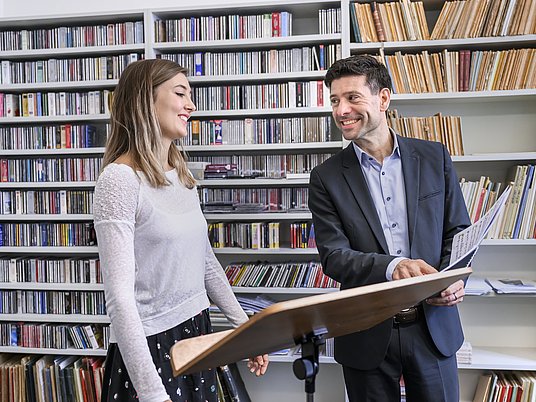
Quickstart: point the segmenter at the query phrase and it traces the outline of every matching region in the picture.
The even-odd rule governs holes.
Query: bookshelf
[[[354,37],[349,0],[286,0],[271,2],[261,0],[253,4],[243,1],[233,4],[194,4],[134,11],[78,14],[37,18],[2,19],[3,31],[21,31],[31,25],[37,29],[131,23],[138,28],[131,43],[113,43],[88,46],[16,49],[2,49],[1,62],[32,64],[51,59],[64,61],[118,57],[127,59],[165,57],[182,59],[192,72],[190,80],[198,101],[215,89],[229,93],[246,88],[254,95],[257,86],[284,95],[269,104],[245,102],[236,104],[199,106],[192,118],[200,123],[199,141],[191,135],[184,147],[192,160],[228,163],[238,161],[243,172],[251,161],[297,155],[333,154],[345,145],[332,124],[328,131],[331,109],[328,102],[319,102],[321,91],[307,98],[317,103],[300,106],[289,101],[288,93],[294,94],[298,84],[323,80],[323,70],[318,70],[314,53],[320,60],[320,45],[324,46],[324,67],[334,58],[363,53],[391,56],[398,52],[402,55],[461,51],[503,51],[511,49],[535,49],[536,33],[483,37],[412,40],[358,43]],[[464,154],[452,157],[459,175],[474,181],[484,174],[501,183],[512,178],[512,170],[519,164],[535,164],[536,88],[410,93],[394,93],[391,106],[405,116],[431,116],[437,112],[461,117]],[[534,296],[467,297],[460,309],[467,339],[473,344],[473,364],[459,366],[463,401],[471,401],[478,377],[484,370],[536,370],[536,336]],[[77,148],[0,147],[0,160],[74,159],[101,158],[110,113],[104,108],[97,113],[54,115],[1,116],[0,132],[7,139],[18,129],[71,126],[93,126],[98,134],[98,140]],[[188,41],[162,36],[157,21],[177,21],[212,17],[225,18],[231,15],[265,15],[287,11],[292,17],[292,27],[287,36],[227,37]],[[244,249],[236,247],[214,248],[223,266],[235,261],[303,262],[317,259],[315,248],[289,248],[288,229],[291,223],[311,220],[310,212],[277,210],[263,213],[205,213],[208,223],[279,222],[282,240],[278,249]],[[484,242],[474,262],[475,272],[496,277],[507,275],[532,279],[536,240],[492,239]],[[251,379],[241,365],[249,392],[256,401],[292,401],[302,397],[303,384],[289,375],[289,357],[275,357],[266,378]],[[111,76],[49,81],[3,82],[0,92],[20,96],[31,93],[102,93],[113,90],[119,76]],[[215,120],[223,120],[225,130],[242,121],[252,121],[258,131],[275,126],[285,127],[288,119],[324,121],[310,138],[289,138],[284,135],[304,130],[280,128],[279,137],[243,135],[239,138],[222,136],[218,141],[209,124]],[[73,246],[0,246],[0,255],[5,259],[33,258],[88,259],[97,257],[96,245]],[[200,191],[215,191],[265,189],[305,189],[309,178],[288,179],[283,174],[276,178],[201,180]],[[92,191],[96,181],[88,180],[0,181],[0,192]],[[344,400],[342,372],[332,359],[323,359],[316,395],[321,400]],[[53,223],[90,223],[92,214],[84,213],[37,214],[0,214],[0,224]],[[86,283],[6,283],[0,283],[0,290],[101,291],[101,285]],[[235,293],[264,294],[281,300],[332,290],[300,288],[236,288]],[[302,48],[308,63],[282,63],[278,68],[264,67],[260,61],[257,70],[248,70],[229,60],[274,57],[291,60]],[[0,353],[103,355],[101,350],[2,347]],[[320,31],[320,9],[340,9],[340,30]],[[2,318],[2,322],[12,321],[78,323],[77,318],[69,315],[54,317],[17,316]],[[424,12],[431,32],[445,1],[424,0]],[[203,54],[205,74],[196,76],[195,54]],[[96,317],[81,319],[90,322]],[[242,132],[251,132],[243,126]]]
[[[452,157],[459,176],[471,180],[477,180],[483,175],[504,183],[511,178],[516,165],[535,164],[534,117],[536,88],[531,85],[514,89],[433,92],[413,93],[402,91],[393,95],[391,106],[405,116],[428,116],[438,112],[461,117],[464,155]],[[492,297],[466,297],[460,308],[464,331],[473,348],[472,364],[460,364],[461,400],[472,401],[479,375],[486,370],[536,370],[536,335],[534,297],[528,296],[505,297],[505,295],[496,295]],[[534,49],[535,31],[517,35],[448,38],[358,43],[355,39],[351,18],[343,19],[343,30],[349,54],[363,53],[390,56],[397,54],[404,55],[418,55],[425,51],[429,53],[456,52],[461,50],[498,52],[513,49]],[[474,273],[482,276],[533,279],[532,261],[536,252],[534,239],[492,239],[484,241],[473,263]],[[444,2],[424,0],[424,8],[430,32],[435,27]],[[343,1],[341,7],[350,10],[354,2]]]
[[[292,29],[287,36],[232,39],[227,38],[177,42],[172,41],[156,42],[154,46],[155,56],[169,58],[191,67],[189,71],[196,71],[195,54],[201,53],[203,75],[192,74],[190,79],[198,109],[191,118],[200,120],[200,140],[193,139],[185,145],[191,160],[215,163],[237,163],[239,173],[248,174],[251,165],[264,172],[254,179],[207,179],[199,181],[201,200],[245,199],[263,203],[264,192],[289,192],[306,190],[309,177],[292,179],[285,178],[286,173],[309,173],[309,169],[301,171],[274,168],[283,157],[313,158],[315,154],[333,154],[342,148],[341,136],[335,132],[327,138],[325,128],[331,112],[324,90],[318,90],[323,75],[310,52],[316,52],[320,59],[320,46],[331,47],[331,54],[341,51],[341,33],[322,33],[319,29],[319,9],[339,8],[339,2],[327,1],[284,1],[276,4],[265,2],[253,5],[210,7],[201,7],[155,11],[153,19],[178,21],[182,18],[227,15],[251,15],[287,12],[292,15]],[[283,206],[273,207],[277,202],[270,201],[270,211],[252,214],[234,213],[216,213],[206,210],[205,215],[209,223],[247,224],[254,222],[279,222],[280,244],[278,248],[243,249],[236,247],[213,248],[223,267],[234,262],[247,262],[264,261],[268,263],[303,262],[318,259],[316,249],[289,248],[289,225],[293,222],[311,220],[310,213]],[[262,379],[251,379],[243,365],[239,365],[251,397],[257,401],[273,400],[274,392],[287,401],[302,397],[303,385],[297,380],[288,379],[292,357],[274,357],[270,372]],[[211,142],[210,128],[203,129],[203,124],[215,119],[221,119],[233,128],[233,121],[251,119],[259,131],[267,134],[234,138],[222,131],[222,142]],[[344,394],[340,369],[331,358],[326,358],[319,381],[318,392],[320,399],[343,400]],[[262,294],[277,300],[299,297],[326,290],[282,288],[235,288],[237,294],[244,292],[252,296]],[[290,119],[303,121],[324,120],[321,130],[315,123],[311,138],[289,138],[302,130],[285,130],[285,121]],[[244,97],[234,103],[223,98],[221,105],[204,104],[206,98],[221,96],[222,92],[232,95],[239,86]],[[291,98],[300,86],[316,92],[315,96],[300,103]],[[268,102],[259,96],[257,89],[266,93],[276,92],[281,95]],[[267,127],[282,127],[275,136]],[[242,65],[239,60],[255,60],[250,66]],[[279,389],[266,393],[275,380]],[[254,105],[248,102],[249,95],[260,100]],[[267,57],[277,61],[277,65],[265,63]],[[334,396],[332,384],[334,380],[338,385]],[[319,101],[321,95],[325,96],[323,102]],[[234,189],[236,194],[228,194]]]
[[[61,361],[65,355],[79,356],[83,359],[104,358],[108,341],[109,318],[105,314],[103,286],[100,279],[97,248],[91,239],[92,193],[100,166],[109,118],[109,98],[122,70],[128,63],[145,56],[145,44],[143,28],[144,12],[130,12],[27,19],[23,20],[5,19],[2,24],[0,119],[2,178],[0,185],[2,240],[0,248],[1,272],[0,292],[5,301],[12,300],[11,306],[4,304],[0,322],[1,342],[0,353],[23,356],[36,355],[26,363],[50,365],[50,360]],[[80,238],[82,232],[89,235]]]

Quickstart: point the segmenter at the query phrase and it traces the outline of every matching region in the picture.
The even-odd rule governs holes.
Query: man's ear
[[[379,91],[380,103],[380,108],[381,112],[384,112],[388,110],[390,103],[390,99],[391,93],[389,89],[387,88],[383,88]]]

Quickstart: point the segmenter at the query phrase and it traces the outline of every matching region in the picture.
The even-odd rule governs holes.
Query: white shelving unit
[[[127,12],[0,20],[5,27],[16,30],[38,27],[102,24],[126,20],[144,22],[144,43],[136,44],[71,48],[3,51],[0,60],[45,60],[51,58],[79,58],[131,53],[144,54],[145,58],[153,58],[162,53],[227,52],[278,49],[326,44],[340,44],[343,58],[355,53],[386,54],[441,50],[531,48],[536,45],[536,35],[463,39],[352,44],[349,8],[351,0],[285,0],[274,3],[262,0],[253,4],[181,4],[173,8],[136,10]],[[509,171],[517,164],[536,163],[536,89],[521,90],[414,94],[393,94],[391,106],[405,116],[429,116],[438,112],[461,116],[465,155],[452,157],[459,175],[475,181],[483,174],[503,183],[511,177]],[[536,321],[535,296],[494,296],[466,297],[460,307],[466,338],[473,344],[473,363],[460,366],[463,402],[472,400],[478,376],[485,370],[536,370]],[[154,20],[206,15],[255,14],[281,10],[293,12],[294,35],[288,37],[192,42],[154,42]],[[508,276],[534,279],[534,257],[536,253],[536,240],[504,240],[485,240],[472,266],[476,274],[498,277]],[[251,378],[242,363],[243,376],[253,400],[257,402],[287,402],[303,399],[303,383],[291,376],[290,357],[275,357],[267,376],[259,379]],[[257,144],[184,147],[190,155],[202,156],[283,154],[300,153],[333,153],[345,146],[339,137],[327,143]],[[323,80],[324,71],[218,76],[191,76],[192,87]],[[196,111],[192,118],[201,120],[288,117],[329,116],[332,108],[328,107]],[[235,260],[304,261],[318,258],[315,249],[293,249],[283,246],[279,249],[246,250],[235,248],[214,249],[223,265]],[[1,92],[14,93],[41,91],[51,92],[113,89],[118,79],[26,84],[2,84]],[[0,127],[75,124],[103,125],[109,121],[109,114],[25,117],[0,117]],[[75,247],[0,247],[0,255],[10,258],[21,256],[42,257],[95,257],[98,249],[93,246]],[[344,390],[341,368],[330,359],[323,359],[317,385],[317,398],[321,401],[344,401]],[[105,151],[102,147],[85,149],[0,150],[0,158],[41,158],[99,156]],[[308,178],[297,179],[203,180],[199,185],[221,189],[239,187],[307,187]],[[258,214],[232,214],[206,213],[207,221],[279,221],[283,226],[293,221],[306,221],[312,219],[309,212]],[[18,190],[93,189],[95,181],[77,182],[0,182],[0,191]],[[1,215],[0,222],[86,222],[91,220],[90,214],[74,215]],[[237,294],[268,294],[280,300],[331,291],[322,289],[234,288]],[[341,34],[318,34],[318,9],[340,7],[342,17]],[[82,322],[107,323],[107,317],[2,315],[1,321]],[[0,289],[73,290],[103,290],[100,284],[58,284],[0,283]],[[102,355],[103,351],[70,349],[62,350],[0,347],[0,353],[28,353]],[[423,0],[431,28],[444,1]]]
[[[482,175],[503,183],[513,179],[512,168],[519,164],[534,164],[536,160],[536,138],[534,129],[536,122],[536,89],[515,90],[405,94],[396,94],[392,96],[391,108],[396,108],[402,116],[430,116],[438,112],[447,115],[461,116],[463,140],[465,155],[452,157],[459,176],[476,181]],[[536,370],[536,312],[534,296],[519,295],[515,296],[495,295],[491,296],[466,297],[459,307],[466,338],[473,345],[473,363],[460,365],[461,401],[472,401],[478,378],[484,370]],[[535,239],[525,240],[500,239],[484,241],[473,263],[474,274],[485,277],[534,279],[534,258],[536,254]],[[350,43],[349,39],[347,47],[349,54],[366,53],[390,55],[397,51],[404,53],[438,52],[444,49],[453,50],[496,50],[514,48],[533,48],[536,43],[536,35],[518,36],[375,43]],[[430,29],[432,29],[443,2],[425,0],[424,4]],[[350,38],[351,27],[348,17],[345,38]],[[348,7],[351,1],[346,0],[341,2],[343,8]]]
[[[145,42],[133,44],[2,51],[0,59],[18,63],[43,61],[44,65],[48,59],[58,59],[107,58],[135,53],[141,55],[145,54]],[[85,15],[44,18],[32,18],[21,20],[7,19],[2,21],[3,30],[42,29],[71,26],[104,25],[130,21],[143,21],[145,16],[143,11],[122,13],[102,13],[89,16]],[[89,79],[53,82],[32,82],[12,84],[2,84],[1,92],[14,94],[33,93],[83,92],[113,89],[119,80],[117,76],[112,79]],[[96,126],[100,136],[105,136],[105,124],[109,122],[110,117],[108,113],[47,116],[39,116],[14,117],[0,117],[0,128],[11,127],[36,127],[90,124]],[[3,259],[17,259],[22,256],[37,259],[53,258],[94,259],[97,255],[97,246],[58,247],[0,246],[0,254]],[[104,151],[103,147],[88,148],[36,149],[0,149],[0,159],[28,159],[101,157]],[[67,324],[91,324],[108,325],[110,321],[107,315],[53,314],[1,314],[0,322],[52,323],[56,325]],[[98,283],[82,283],[0,282],[0,290],[5,291],[19,290],[28,292],[37,291],[82,292],[103,292],[103,285]],[[94,187],[95,181],[32,182],[0,182],[0,192],[21,191],[90,190]],[[53,215],[33,214],[0,215],[0,223],[5,224],[21,223],[58,223],[62,222],[87,224],[93,220],[92,214],[57,214]],[[103,356],[107,353],[102,349],[60,349],[1,346],[0,353]]]

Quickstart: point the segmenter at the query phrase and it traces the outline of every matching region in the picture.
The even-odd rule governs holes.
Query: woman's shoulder
[[[135,212],[138,204],[138,200],[140,192],[140,180],[133,168],[125,164],[113,162],[105,166],[100,174],[95,187],[94,198],[94,211],[95,221],[110,219],[130,219]]]
[[[121,157],[106,165],[99,175],[97,182],[96,189],[117,191],[118,190],[123,190],[138,191],[140,184],[140,179],[138,175],[129,160]]]

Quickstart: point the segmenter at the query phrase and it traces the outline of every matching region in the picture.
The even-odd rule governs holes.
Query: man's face
[[[385,117],[385,112],[389,106],[390,94],[389,90],[384,88],[376,94],[372,94],[370,89],[366,82],[366,76],[345,76],[332,81],[330,91],[330,99],[333,117],[337,126],[341,129],[344,139],[351,141],[358,141],[374,134],[376,129],[378,128]]]

